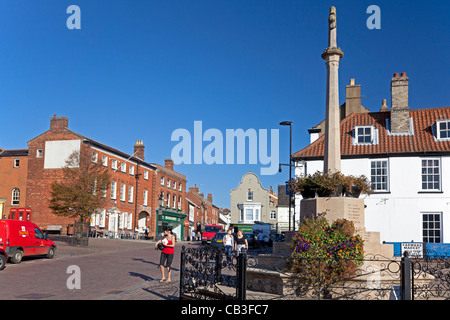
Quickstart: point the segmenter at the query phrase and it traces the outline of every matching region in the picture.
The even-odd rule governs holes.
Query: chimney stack
[[[172,159],[165,159],[165,168],[172,170],[174,169],[174,164]]]
[[[207,197],[207,200],[212,203],[212,195],[210,192]]]
[[[399,76],[398,72],[394,74],[391,83],[391,100],[390,123],[390,128],[392,133],[410,133],[410,109],[408,103],[408,99],[409,79],[404,72]]]
[[[64,117],[58,117],[57,118],[56,113],[53,118],[51,118],[50,125],[50,129],[51,131],[58,130],[56,131],[66,129],[68,128],[68,118]]]
[[[143,161],[144,161],[144,152],[145,146],[143,144],[143,140],[136,140],[136,142],[134,146],[134,150],[135,156],[139,158]]]
[[[355,85],[355,79],[351,78],[353,79],[350,79],[350,85],[346,85],[346,94],[345,111],[341,116],[341,120],[346,117],[352,113],[360,113],[361,111],[361,85]]]
[[[195,194],[198,194],[199,193],[199,189],[196,185],[193,187],[189,187],[189,191]]]

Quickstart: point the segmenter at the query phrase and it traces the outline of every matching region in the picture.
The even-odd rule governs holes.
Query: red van
[[[0,249],[0,270],[3,270],[5,268],[8,257],[7,253],[2,249]]]
[[[17,220],[0,220],[0,249],[4,250],[10,258],[11,263],[19,264],[24,256],[30,256],[45,255],[49,258],[52,259],[55,255],[56,246],[54,242],[48,239],[46,234],[39,229],[35,224],[30,222]]]
[[[211,242],[212,238],[214,237],[217,232],[221,232],[223,231],[223,227],[220,225],[206,225],[203,232],[202,237],[202,244],[212,243]]]

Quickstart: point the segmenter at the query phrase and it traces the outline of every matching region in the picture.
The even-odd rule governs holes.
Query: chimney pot
[[[399,77],[399,73],[394,73],[394,77]]]
[[[406,73],[404,72],[402,72],[401,75],[401,77],[406,77]]]
[[[381,112],[389,111],[388,106],[386,104],[387,99],[386,101],[386,99],[382,99],[382,105],[380,109],[380,113]]]

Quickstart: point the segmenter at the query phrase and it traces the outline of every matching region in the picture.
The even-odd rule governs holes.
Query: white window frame
[[[145,190],[144,188],[143,193],[143,205],[146,206],[148,205],[148,190]]]
[[[117,170],[117,160],[115,159],[111,159],[111,168],[115,170]]]
[[[248,190],[247,192],[247,196],[246,201],[253,201],[253,192],[252,190]]]
[[[171,180],[169,179],[167,179],[167,187],[170,188],[171,184]]]
[[[441,120],[436,120],[436,136],[437,140],[442,141],[450,141],[450,119],[443,119]],[[444,122],[446,126],[446,129],[444,129],[447,133],[447,137],[441,137],[441,131],[440,127]]]
[[[165,180],[164,176],[161,176],[160,183],[160,184],[164,186],[165,184]]]
[[[113,181],[111,183],[111,189],[110,187],[111,195],[111,199],[115,200],[117,195],[116,192],[117,194],[117,182]]]
[[[100,214],[98,223],[99,227],[103,227],[104,229],[105,225],[106,211],[106,209],[102,209]]]
[[[376,141],[377,133],[375,127],[371,125],[368,125],[364,126],[355,126],[354,129],[354,137],[353,144],[356,145],[370,145],[377,144]],[[370,128],[370,142],[365,141],[363,142],[359,142],[359,138],[361,135],[359,132],[359,128],[360,129],[364,131],[362,136],[367,137],[369,136],[365,131]]]
[[[129,166],[129,173],[130,175],[134,175],[134,166],[130,165]]]
[[[389,161],[390,160],[382,158],[384,159],[379,158],[381,159],[371,159],[370,162],[370,179],[372,187],[372,191],[376,193],[377,192],[389,192],[390,190],[390,185],[389,181],[390,176],[389,167]],[[373,177],[374,178],[378,178],[377,177],[383,178],[384,176],[386,179],[386,188],[384,189],[375,189],[373,188],[379,184],[383,185],[383,181],[374,181]],[[374,168],[372,164],[377,162],[386,163],[386,167],[384,169],[383,166],[379,167],[375,166]],[[383,170],[386,170],[384,175]]]
[[[421,168],[421,179],[420,183],[421,191],[426,192],[440,192],[442,187],[442,173],[441,164],[442,162],[440,157],[428,157],[426,158],[420,158]],[[435,178],[431,179],[429,178],[438,176],[437,189],[436,186]],[[428,188],[430,183],[433,183],[432,188]],[[436,166],[435,160],[438,161],[438,165]],[[424,181],[424,176],[428,177]],[[424,183],[426,184],[426,188],[424,188]],[[426,165],[424,168],[424,160]],[[438,172],[436,174],[436,168]]]
[[[128,201],[129,203],[133,203],[133,202],[134,187],[133,186],[129,186],[128,191]]]
[[[127,229],[132,229],[132,223],[133,215],[130,213],[128,213],[127,224]]]
[[[126,172],[126,163],[125,162],[121,162],[120,166],[121,170],[121,172],[127,173]]]
[[[276,220],[276,211],[271,211],[270,215],[270,219],[272,220]]]
[[[254,221],[259,221],[261,220],[262,212],[262,207],[261,203],[241,203],[237,205],[240,212],[240,218],[239,223],[254,223]]]
[[[14,160],[13,167],[15,168],[19,168],[20,166],[20,158],[14,158]]]
[[[108,156],[104,155],[102,155],[102,165],[104,166],[108,166]]]
[[[36,152],[36,158],[42,158],[43,156],[43,149],[37,149]]]
[[[148,180],[148,171],[146,170],[144,170],[144,174],[143,175],[145,180]]]
[[[18,188],[13,188],[12,190],[11,205],[19,205],[20,203],[20,189]]]
[[[429,243],[443,243],[443,235],[442,212],[421,212],[422,216],[422,241]],[[432,242],[424,240],[428,240],[432,238],[433,240]],[[428,233],[425,237],[425,230]],[[438,242],[434,241],[439,238]],[[436,216],[437,216],[439,220],[436,220]],[[438,231],[438,235],[436,235],[436,231]],[[431,231],[434,234],[430,234]],[[427,219],[424,217],[427,216]],[[432,220],[429,219],[432,218]]]
[[[91,156],[91,160],[93,163],[97,163],[98,159],[98,153],[97,153],[93,151],[92,150]]]
[[[126,199],[126,185],[122,183],[120,187],[120,201],[124,201],[125,203]]]

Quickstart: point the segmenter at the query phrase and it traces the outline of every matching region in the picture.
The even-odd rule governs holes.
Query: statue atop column
[[[328,17],[329,25],[329,40],[328,47],[330,48],[337,47],[336,32],[336,9],[333,5],[330,9],[329,18]]]

